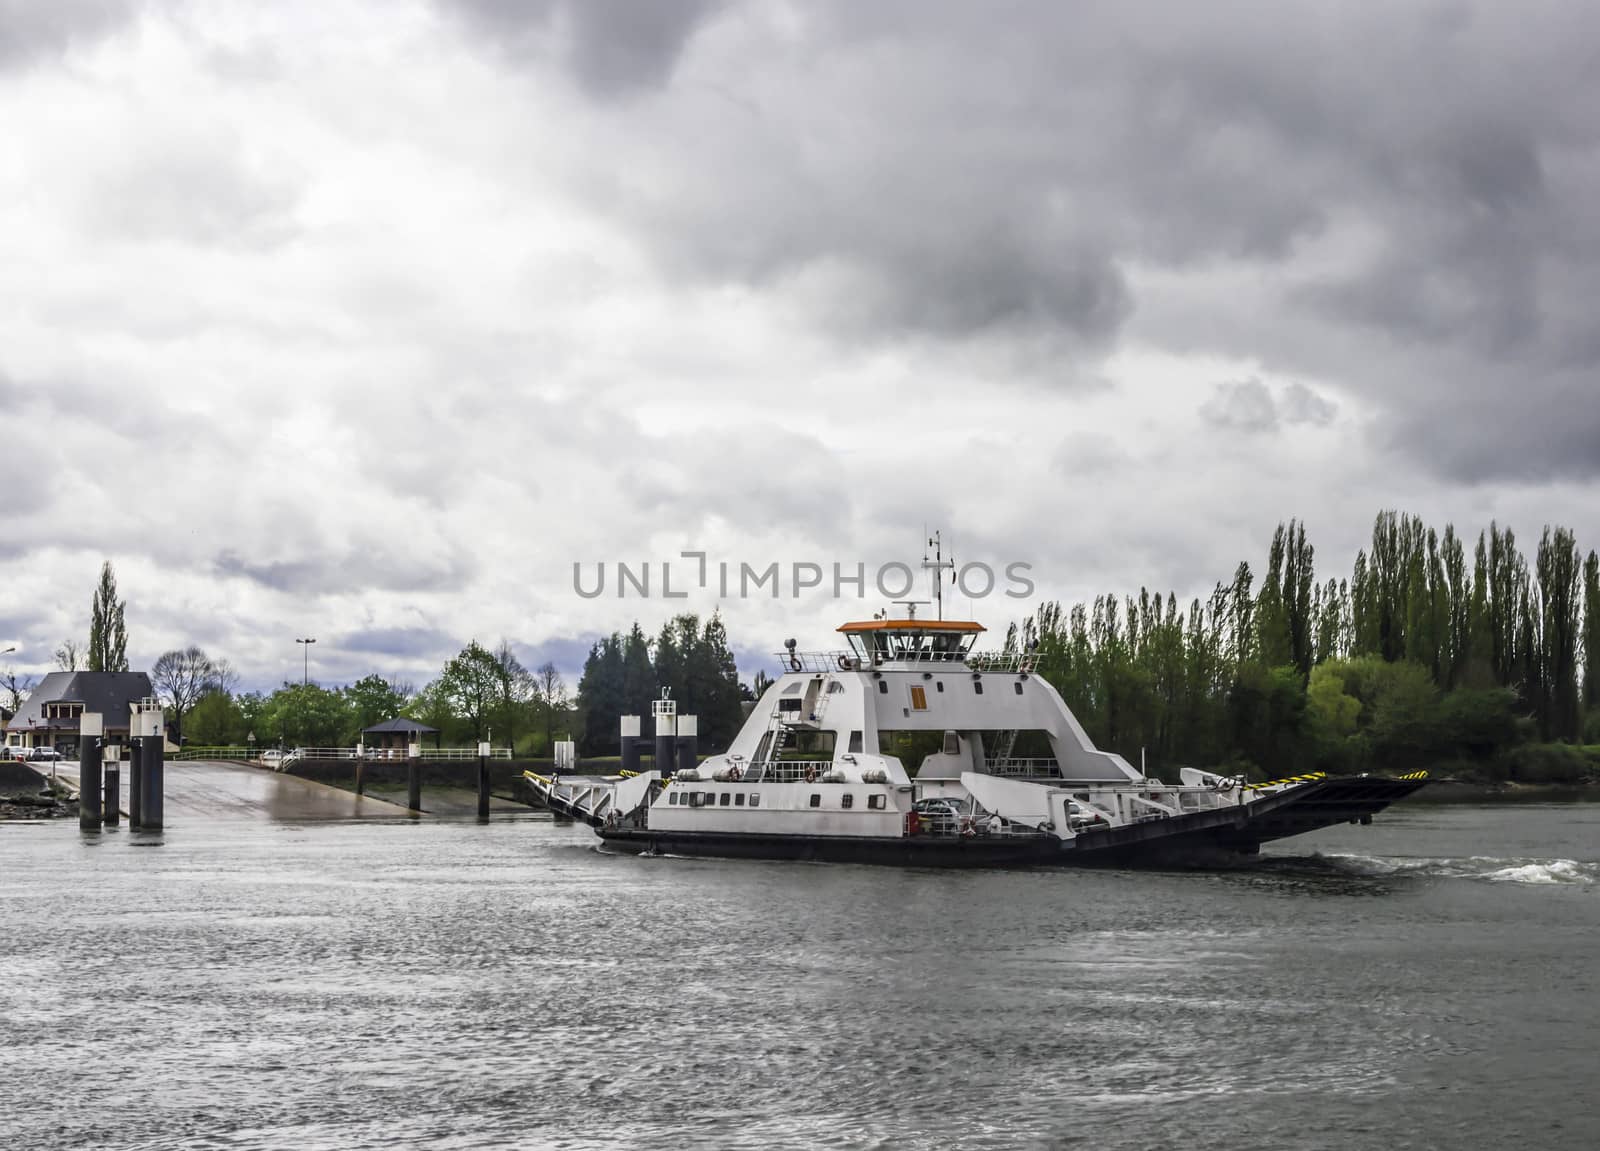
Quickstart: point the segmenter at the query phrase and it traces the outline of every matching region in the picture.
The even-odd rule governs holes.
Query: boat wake
[[[1347,855],[1326,855],[1315,857],[1348,873],[1371,876],[1469,879],[1480,881],[1534,885],[1590,885],[1600,880],[1600,863],[1561,859],[1501,858],[1477,856],[1462,858],[1378,857],[1351,854]]]

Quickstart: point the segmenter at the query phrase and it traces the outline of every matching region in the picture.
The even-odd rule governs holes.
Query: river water
[[[1600,1041],[1600,805],[1428,806],[1410,802],[1365,827],[1343,827],[1275,846],[1247,868],[1208,872],[1022,871],[959,874],[831,865],[643,859],[601,853],[588,830],[531,816],[492,821],[285,821],[240,811],[209,817],[191,810],[161,836],[115,831],[84,839],[73,825],[0,825],[0,1148],[948,1147],[1592,1148],[1600,1144],[1594,1085]]]

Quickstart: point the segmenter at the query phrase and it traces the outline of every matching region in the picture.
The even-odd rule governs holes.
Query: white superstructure
[[[1251,852],[1261,841],[1347,818],[1364,818],[1418,785],[1387,780],[1331,781],[1314,775],[1256,785],[1187,767],[1176,784],[1148,778],[1121,756],[1097,749],[1055,689],[1035,675],[1030,653],[977,654],[971,649],[984,628],[973,622],[909,618],[850,622],[839,629],[848,646],[831,652],[781,652],[782,673],[757,701],[732,745],[690,770],[644,772],[629,778],[528,776],[554,809],[591,822],[607,840],[645,851],[996,863],[1132,847],[1173,837]]]

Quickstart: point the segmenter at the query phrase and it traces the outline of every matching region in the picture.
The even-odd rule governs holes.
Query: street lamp
[[[308,681],[308,664],[309,646],[317,642],[315,638],[297,638],[295,642],[303,646],[303,687],[307,685]]]

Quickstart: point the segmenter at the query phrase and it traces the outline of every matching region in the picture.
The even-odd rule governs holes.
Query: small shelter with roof
[[[409,745],[414,742],[420,744],[425,736],[432,735],[436,749],[440,744],[440,734],[438,729],[406,717],[398,717],[364,728],[362,732],[364,747],[370,752],[386,758],[404,757],[408,753]]]

